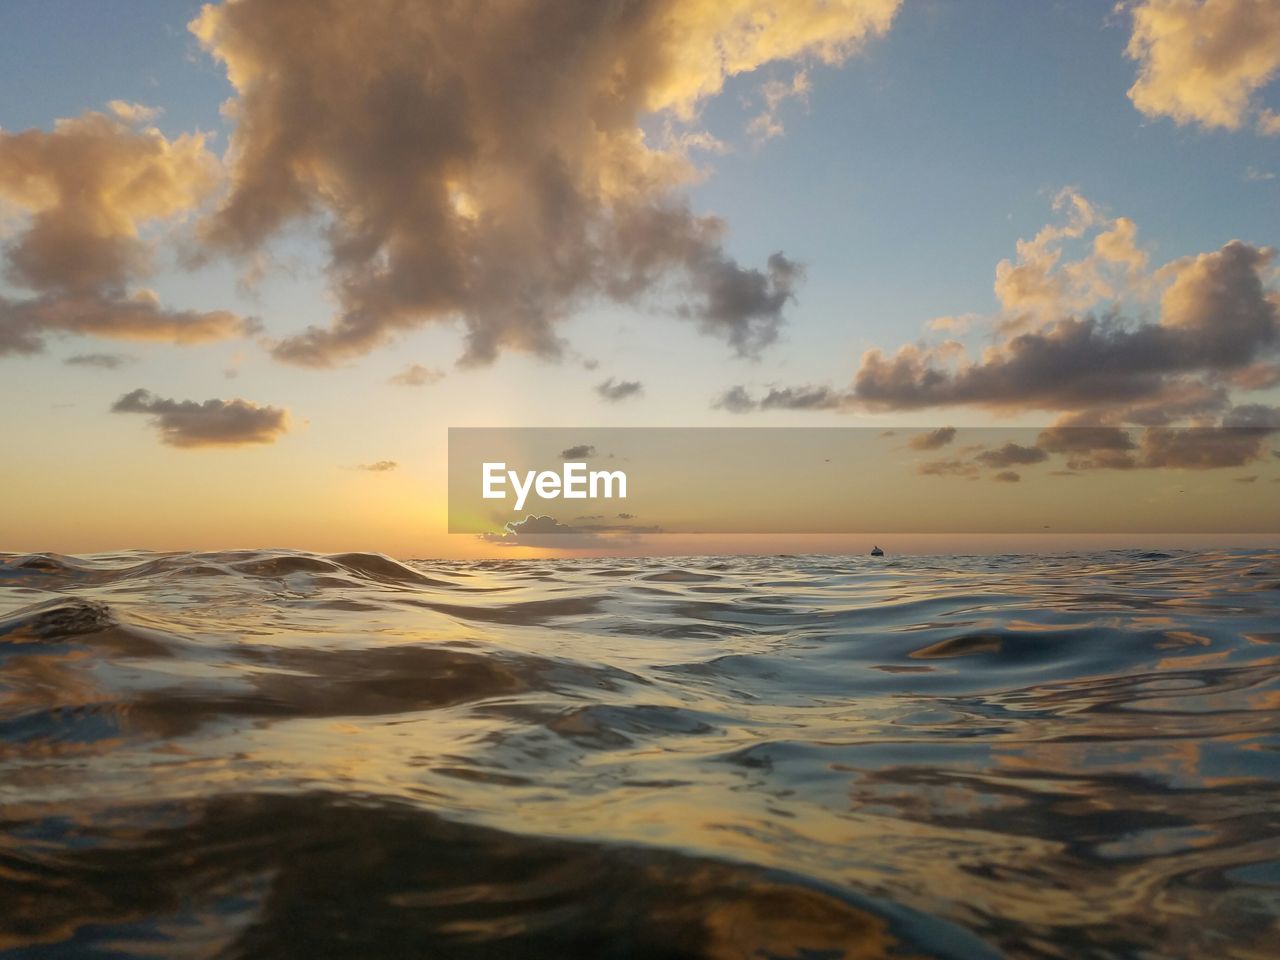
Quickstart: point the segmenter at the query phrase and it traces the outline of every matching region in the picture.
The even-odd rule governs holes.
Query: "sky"
[[[8,449],[0,549],[74,553],[126,548],[376,550],[399,556],[523,555],[528,549],[447,531],[447,432],[450,427],[1090,426],[1097,447],[1072,451],[1080,471],[1102,476],[1213,475],[1273,506],[1280,424],[1280,265],[1273,253],[1280,207],[1280,8],[1266,0],[1005,3],[955,0],[662,0],[448,4],[282,0],[108,4],[18,0],[0,6],[0,393]],[[856,548],[860,540],[657,538],[651,552]],[[1248,426],[1257,443],[1205,452],[1171,429]],[[952,449],[918,465],[943,497],[961,497],[981,450],[949,474],[927,464],[961,456]]]

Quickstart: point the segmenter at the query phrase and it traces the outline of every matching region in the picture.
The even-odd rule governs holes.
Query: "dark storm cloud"
[[[258,404],[240,399],[229,400],[211,399],[203,402],[174,400],[156,397],[144,389],[137,389],[121,397],[111,408],[112,412],[146,414],[166,445],[179,447],[232,446],[272,443],[289,429],[288,410]]]

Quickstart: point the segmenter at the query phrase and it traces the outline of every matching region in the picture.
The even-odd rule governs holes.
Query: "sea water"
[[[848,958],[863,957],[1263,958],[1280,949],[1280,553],[1142,553],[893,559],[801,557],[396,562],[380,555],[266,552],[0,556],[0,951],[16,957],[127,956]]]

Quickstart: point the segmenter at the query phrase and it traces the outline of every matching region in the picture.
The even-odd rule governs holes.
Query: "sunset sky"
[[[0,5],[0,381],[6,447],[0,549],[74,551],[264,547],[379,550],[397,556],[513,555],[512,547],[446,531],[447,428],[466,426],[1093,426],[1097,446],[1073,450],[1082,473],[1201,475],[1274,507],[1280,470],[1280,285],[1280,6],[1270,0],[963,2],[959,0],[581,0],[424,3],[407,0],[229,0],[225,3],[20,1]],[[1117,427],[1256,427],[1257,443],[1206,451],[1179,444],[1118,446]],[[837,548],[837,541],[705,539],[679,550]],[[927,474],[941,497],[964,496],[967,465]]]

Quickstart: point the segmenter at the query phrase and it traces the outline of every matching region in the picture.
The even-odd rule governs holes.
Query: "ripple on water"
[[[1119,552],[1041,557],[858,558],[788,557],[522,561],[397,561],[379,555],[238,551],[199,554],[128,552],[92,557],[0,554],[0,885],[0,948],[20,956],[119,955],[546,957],[1263,957],[1275,952],[1280,795],[1280,553]]]

